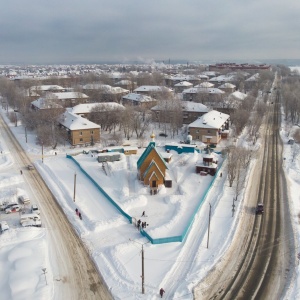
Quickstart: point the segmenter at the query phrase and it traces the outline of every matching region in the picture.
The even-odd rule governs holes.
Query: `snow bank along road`
[[[255,216],[252,208],[252,217],[241,221],[249,225],[248,232],[244,230],[235,242],[235,247],[231,248],[230,255],[226,261],[221,263],[222,267],[218,266],[195,291],[195,295],[200,295],[206,299],[280,299],[284,294],[292,275],[290,271],[292,265],[295,261],[293,253],[293,233],[289,217],[289,210],[285,179],[283,175],[282,166],[281,143],[278,130],[280,127],[280,108],[279,97],[277,97],[276,103],[268,114],[266,120],[266,129],[264,134],[265,144],[261,157],[262,161],[262,165],[261,172],[256,171],[253,187],[258,186],[257,177],[261,178],[258,193],[247,193],[252,197],[257,194],[256,202],[263,202],[265,207],[265,212],[263,216],[259,215]],[[246,229],[245,224],[241,225]]]
[[[25,166],[31,163],[26,154],[16,140],[5,123],[0,117],[0,129],[7,145],[11,151],[16,164],[23,168],[23,174],[25,182],[27,183],[35,198],[34,201],[41,207],[43,225],[47,228],[49,239],[49,252],[52,272],[55,277],[54,284],[54,299],[113,299],[87,252],[83,246],[81,241],[78,237],[59,206],[36,170],[26,170]]]

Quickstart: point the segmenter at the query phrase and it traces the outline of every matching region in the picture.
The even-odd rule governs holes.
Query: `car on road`
[[[19,205],[14,205],[10,207],[6,209],[5,208],[5,213],[7,214],[15,212],[19,212],[21,208],[21,206]]]
[[[33,170],[34,169],[33,165],[29,165],[31,164],[27,165],[27,169],[29,170]]]
[[[263,214],[264,212],[264,207],[263,203],[258,203],[257,207],[256,208],[256,214]]]

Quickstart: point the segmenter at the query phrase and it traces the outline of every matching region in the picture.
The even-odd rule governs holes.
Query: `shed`
[[[99,163],[104,162],[110,162],[119,161],[121,157],[122,156],[118,153],[106,152],[107,153],[102,153],[98,154],[97,159],[97,160]]]
[[[173,150],[177,152],[178,154],[185,153],[194,153],[196,150],[198,153],[198,149],[195,148],[197,147],[196,145],[186,144],[179,144],[174,143],[170,144],[166,144],[165,146],[165,149],[166,151]]]

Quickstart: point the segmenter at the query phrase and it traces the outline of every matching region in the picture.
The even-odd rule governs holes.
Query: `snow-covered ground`
[[[66,153],[75,152],[82,152],[83,148],[71,149],[67,147],[62,147],[55,150],[45,149],[44,164],[41,160],[41,148],[34,143],[35,135],[28,133],[26,144],[24,128],[20,125],[9,124],[12,130],[53,192],[68,218],[82,239],[113,295],[117,299],[158,299],[158,290],[162,287],[166,290],[165,299],[193,299],[192,289],[222,256],[230,243],[235,230],[235,225],[242,214],[238,213],[243,204],[242,195],[236,203],[236,212],[232,218],[232,201],[234,194],[233,189],[227,186],[225,164],[222,168],[223,177],[217,177],[200,210],[196,215],[190,232],[185,242],[153,245],[111,205],[70,159],[66,158]],[[138,155],[123,156],[120,162],[110,163],[109,175],[105,174],[96,158],[82,153],[75,157],[82,166],[99,184],[128,214],[149,224],[145,230],[152,236],[157,238],[182,234],[199,200],[204,193],[213,178],[209,176],[200,176],[195,174],[195,163],[203,158],[201,154],[178,154],[172,151],[173,157],[169,166],[173,181],[172,189],[162,188],[156,196],[150,196],[148,190],[137,180],[136,162],[144,149],[140,149]],[[0,295],[6,295],[5,299],[51,299],[54,286],[51,270],[51,257],[44,228],[20,228],[17,221],[18,214],[5,215],[1,212],[1,220],[6,219],[11,228],[0,236]],[[5,140],[1,139],[0,146],[2,153],[0,159],[0,185],[1,189],[0,200],[13,197],[17,188],[24,189],[18,166],[14,166],[10,153],[5,144]],[[284,167],[289,177],[294,223],[299,239],[299,193],[300,173],[299,154],[292,163],[291,156],[292,146],[287,144],[286,127],[282,126],[282,136],[284,143]],[[300,297],[299,291],[300,281],[298,276],[289,292],[288,299],[296,299]],[[212,212],[209,248],[207,248],[207,235],[209,204],[212,204]],[[141,272],[142,268],[141,253],[144,249],[145,294],[141,294],[142,288]],[[164,143],[171,140],[157,140],[158,150],[162,152]],[[83,217],[81,222],[75,213],[75,208],[79,209]],[[20,280],[25,277],[29,279],[29,284],[25,286]],[[76,172],[76,195],[74,203],[74,176]],[[47,268],[47,285],[43,273],[41,268]],[[147,218],[141,217],[142,211],[146,211]],[[6,117],[5,112],[1,109],[1,113]]]

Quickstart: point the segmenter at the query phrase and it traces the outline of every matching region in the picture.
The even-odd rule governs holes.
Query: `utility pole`
[[[232,218],[234,216],[235,208],[234,200],[235,202],[235,200],[233,196],[232,212]]]
[[[44,154],[43,143],[42,141],[42,164],[43,162]]]
[[[27,127],[25,125],[25,134],[26,144],[27,142]]]
[[[133,240],[129,239],[129,240],[139,244],[142,246],[141,254],[142,260],[142,276],[141,274],[142,282],[142,294],[145,294],[144,281],[145,278],[144,273],[144,250],[143,246],[148,243],[151,241],[149,241],[145,243],[143,243],[143,244]]]
[[[145,292],[144,287],[144,253],[143,244],[142,247],[142,294],[146,293]]]
[[[73,201],[75,202],[76,188],[76,171],[74,174],[74,190]]]
[[[208,228],[208,232],[207,245],[207,249],[209,246],[209,241],[210,227],[211,212],[211,204],[209,203],[210,208],[209,209],[209,217]]]
[[[17,117],[17,113],[15,111],[15,127],[17,127],[17,123],[18,121]]]

